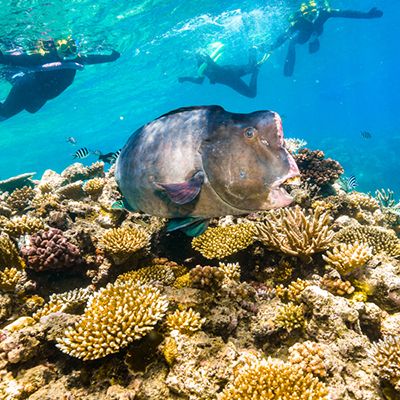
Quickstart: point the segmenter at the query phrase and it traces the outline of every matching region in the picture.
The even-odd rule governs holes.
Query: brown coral
[[[31,268],[37,271],[42,271],[52,269],[70,268],[79,264],[82,262],[79,248],[68,241],[61,230],[52,228],[47,231],[40,231],[36,234],[31,236],[29,245],[22,247],[21,252],[27,262],[27,267]]]
[[[288,349],[289,355],[288,360],[291,364],[299,366],[305,373],[311,373],[315,376],[320,377],[326,377],[326,366],[324,360],[325,359],[323,350],[319,344],[315,342],[307,341],[303,343],[297,343]]]
[[[284,362],[280,360],[270,358],[266,359],[258,359],[254,358],[247,361],[233,372],[233,377],[217,400],[251,400],[255,399],[260,400],[328,400],[328,390],[324,384],[311,374],[306,374],[299,366]]]
[[[324,275],[321,281],[321,286],[327,290],[332,294],[341,296],[348,295],[352,294],[355,290],[355,289],[349,281],[344,281],[338,278],[334,278],[327,275]]]
[[[19,267],[22,265],[22,261],[18,254],[18,252],[14,244],[7,235],[0,235],[0,267],[7,267],[5,266],[14,267]]]
[[[26,272],[13,267],[11,268],[6,268],[2,271],[0,271],[0,290],[7,292],[16,292],[17,285],[21,286],[27,281],[27,277]]]
[[[392,230],[388,230],[377,226],[350,226],[340,230],[335,236],[336,241],[351,244],[358,242],[369,246],[372,250],[373,255],[381,253],[394,257],[400,257],[400,241]]]
[[[208,266],[202,266],[198,265],[190,271],[190,280],[193,287],[204,289],[216,289],[220,288],[223,282],[225,275],[223,271],[219,268]]]
[[[34,197],[35,195],[35,191],[30,187],[26,186],[20,189],[15,189],[12,193],[7,199],[7,204],[14,210],[18,211],[18,212],[22,211],[29,206],[31,201]]]
[[[88,303],[83,316],[74,326],[67,329],[63,337],[57,340],[59,349],[68,354],[84,360],[94,360],[116,352],[131,342],[144,336],[153,329],[155,325],[165,314],[169,303],[163,298],[158,290],[149,286],[143,285],[139,282],[126,281],[108,285],[95,293]]]
[[[270,212],[264,223],[257,224],[257,239],[263,243],[267,248],[278,251],[298,257],[307,262],[311,262],[311,256],[315,253],[321,252],[325,250],[329,247],[334,235],[331,226],[329,213],[318,207],[308,215],[298,206],[290,209],[286,208],[274,212]]]
[[[205,321],[205,319],[202,319],[199,313],[194,311],[194,310],[190,308],[187,310],[177,310],[172,314],[168,315],[166,319],[166,327],[171,331],[176,329],[179,333],[189,335],[201,329],[202,325]]]
[[[127,260],[130,256],[149,245],[150,238],[148,233],[144,229],[137,227],[122,227],[113,229],[107,230],[100,240],[99,243],[100,247],[113,257],[114,262],[118,264]]]
[[[372,249],[366,244],[358,243],[357,241],[352,244],[342,243],[335,246],[331,251],[327,251],[325,255],[322,256],[325,261],[331,266],[337,270],[342,276],[346,276],[350,274],[355,270],[363,266],[371,259],[372,255]]]
[[[325,159],[324,152],[319,150],[313,151],[306,149],[301,149],[294,157],[301,173],[302,180],[306,181],[312,184],[315,184],[319,186],[323,186],[329,184],[333,184],[340,176],[344,171],[341,165],[336,161],[329,158]]]
[[[192,247],[199,252],[205,257],[209,259],[217,258],[218,259],[222,259],[246,248],[254,242],[255,226],[249,223],[243,223],[243,224],[220,226],[213,228],[209,228],[201,235],[192,240]]]

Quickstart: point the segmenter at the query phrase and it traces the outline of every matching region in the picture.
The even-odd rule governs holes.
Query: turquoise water
[[[35,171],[39,174],[49,168],[59,172],[72,163],[72,154],[81,146],[108,152],[120,148],[135,129],[163,113],[180,106],[218,104],[230,111],[247,112],[262,109],[272,109],[283,115],[285,136],[304,138],[312,149],[318,148],[342,163],[347,175],[356,175],[361,191],[373,191],[378,188],[391,188],[400,193],[398,152],[400,143],[400,114],[398,110],[400,89],[398,43],[398,22],[400,6],[397,0],[374,0],[330,1],[333,7],[368,11],[374,5],[385,12],[384,18],[371,20],[331,19],[326,23],[319,52],[309,56],[307,46],[298,46],[295,72],[292,78],[284,77],[282,71],[287,46],[278,49],[260,69],[258,97],[250,100],[225,87],[206,83],[202,86],[178,83],[177,76],[194,74],[196,70],[195,53],[216,40],[225,43],[224,63],[247,63],[247,49],[265,42],[270,43],[286,28],[288,17],[302,2],[288,1],[132,1],[51,0],[47,1],[12,1],[0,9],[1,51],[19,47],[28,48],[39,38],[57,38],[71,34],[79,41],[81,53],[107,53],[114,48],[122,54],[120,59],[113,63],[85,67],[84,71],[78,72],[73,85],[35,114],[24,112],[0,124],[0,180],[22,172]],[[1,81],[0,98],[5,98],[10,88],[9,82]],[[79,141],[76,148],[66,142],[67,136],[73,136]],[[372,139],[361,138],[360,131],[371,131]],[[87,165],[96,160],[94,155],[82,161]]]

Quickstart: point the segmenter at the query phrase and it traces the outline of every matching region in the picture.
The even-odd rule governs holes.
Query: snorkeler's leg
[[[187,76],[185,77],[178,77],[178,79],[179,83],[188,82],[194,83],[197,84],[202,84],[204,80],[204,77],[193,77]]]
[[[291,76],[293,75],[296,58],[296,49],[295,51],[296,42],[293,38],[289,43],[288,51],[284,67],[284,75],[287,76]]]
[[[318,38],[319,37],[314,37],[316,38],[312,38],[312,39],[308,44],[309,53],[312,54],[316,53],[319,50],[320,46],[320,42]]]
[[[258,73],[258,69],[259,68],[255,69],[251,77],[251,79],[249,85],[246,84],[243,80],[239,78],[231,81],[231,82],[225,84],[230,87],[240,94],[246,97],[252,98],[256,97],[257,93],[257,83]]]
[[[14,85],[10,91],[6,99],[3,103],[0,103],[0,121],[5,120],[15,115],[24,110],[24,92],[18,85]]]

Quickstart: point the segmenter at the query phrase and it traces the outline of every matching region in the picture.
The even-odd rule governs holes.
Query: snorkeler
[[[221,54],[222,45],[210,55],[198,54],[198,75],[195,77],[179,77],[178,80],[180,83],[189,82],[200,84],[204,82],[205,77],[207,77],[212,85],[218,83],[228,86],[240,94],[247,97],[252,98],[256,97],[257,93],[257,80],[259,70],[256,59],[255,48],[250,49],[249,54],[249,61],[247,65],[218,65],[217,62]],[[247,75],[251,75],[249,84],[246,84],[241,78]]]
[[[24,110],[34,114],[49,100],[58,96],[72,84],[77,70],[82,70],[84,65],[111,62],[119,58],[120,54],[113,50],[110,55],[80,55],[75,40],[69,36],[68,38],[56,41],[50,40],[40,42],[39,51],[34,54],[21,53],[6,55],[0,52],[0,64],[10,66],[14,73],[10,80],[12,87],[5,101],[0,104],[0,121],[7,119]]]
[[[295,49],[296,44],[304,44],[309,42],[309,53],[314,53],[318,51],[320,46],[319,37],[323,32],[323,28],[326,21],[330,18],[343,18],[366,19],[379,18],[383,16],[383,12],[377,8],[373,8],[366,12],[347,10],[340,10],[331,8],[328,1],[322,1],[323,5],[318,5],[316,1],[312,0],[307,3],[302,3],[299,11],[295,13],[292,19],[290,27],[283,34],[279,36],[275,43],[268,49],[265,57],[279,47],[289,40],[289,45],[284,67],[284,76],[292,76],[294,70],[296,54]]]

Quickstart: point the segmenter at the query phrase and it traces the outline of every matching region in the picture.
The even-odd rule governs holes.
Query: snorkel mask
[[[78,53],[78,47],[77,42],[73,39],[71,35],[66,38],[62,39],[56,41],[56,46],[57,52],[60,58],[65,59],[71,59],[76,57]]]
[[[318,18],[319,14],[319,9],[315,0],[312,0],[307,3],[303,3],[301,4],[300,9],[301,16],[311,22],[313,22]]]

